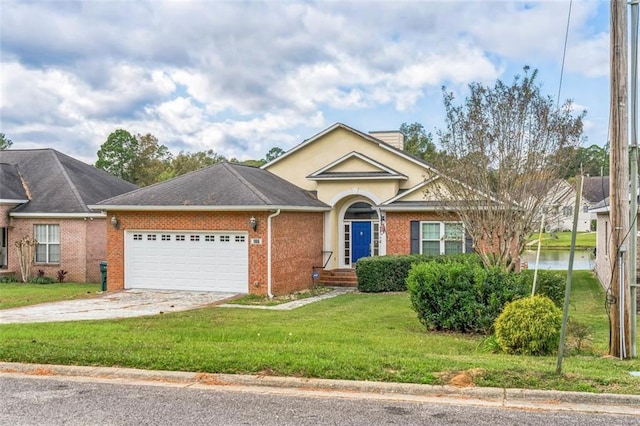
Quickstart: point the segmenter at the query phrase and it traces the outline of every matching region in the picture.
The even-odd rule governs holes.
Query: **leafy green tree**
[[[0,133],[0,150],[3,150],[8,149],[13,145],[13,141],[10,139],[6,137],[4,133]]]
[[[266,164],[266,160],[263,159],[259,160],[250,159],[244,160],[240,160],[235,157],[233,157],[228,161],[231,163],[246,165],[254,167],[259,167],[265,164]]]
[[[161,181],[164,172],[170,169],[171,165],[172,156],[167,147],[158,143],[158,139],[154,136],[150,134],[144,135],[137,135],[136,138],[138,142],[137,151],[132,167],[133,182],[141,186],[147,186]]]
[[[265,162],[269,162],[277,158],[285,153],[286,152],[282,149],[278,147],[272,147],[267,153],[265,158]]]
[[[593,176],[605,176],[609,174],[609,145],[599,146],[594,144],[588,147],[568,147],[563,150],[560,157],[564,170],[562,178],[568,179],[579,175],[581,171],[586,175]]]
[[[141,186],[149,185],[160,181],[167,176],[167,172],[170,168],[172,157],[166,146],[159,144],[157,138],[150,134],[133,136],[127,130],[119,129],[110,134],[106,142],[102,144],[98,153],[98,159],[95,166],[113,175]]]
[[[97,154],[98,159],[94,166],[120,178],[135,183],[135,163],[138,153],[139,141],[127,131],[122,129],[118,129],[110,134],[107,139],[101,146]]]
[[[516,76],[510,85],[498,80],[492,88],[479,83],[470,84],[468,96],[461,105],[454,105],[454,95],[443,90],[446,115],[445,128],[439,131],[440,145],[446,154],[437,156],[436,167],[445,172],[438,184],[431,187],[439,199],[446,200],[442,207],[443,211],[450,211],[452,203],[459,207],[455,210],[476,244],[476,249],[486,265],[494,265],[507,269],[513,269],[528,237],[534,229],[534,221],[543,203],[563,173],[562,157],[567,150],[579,146],[582,138],[584,112],[577,114],[573,112],[572,103],[568,100],[559,108],[551,97],[543,95],[536,80],[537,71],[529,72],[529,67],[524,67],[524,76]]]
[[[226,161],[226,159],[223,155],[215,153],[212,149],[211,150],[203,151],[191,153],[182,151],[176,156],[173,159],[171,164],[172,176],[170,177],[174,177],[210,166],[217,163]]]
[[[435,144],[433,141],[433,136],[429,133],[427,133],[422,124],[416,122],[409,124],[404,122],[400,127],[400,132],[405,136],[404,151],[420,158],[426,161],[430,162],[434,161],[437,154],[437,149]]]

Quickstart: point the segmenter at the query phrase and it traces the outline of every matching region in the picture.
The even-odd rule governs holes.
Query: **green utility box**
[[[102,292],[107,291],[107,261],[102,261],[100,262],[101,282],[101,288]]]

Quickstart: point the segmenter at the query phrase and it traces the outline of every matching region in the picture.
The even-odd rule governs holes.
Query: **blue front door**
[[[371,247],[371,221],[366,222],[352,222],[351,227],[352,254],[351,259],[352,265],[356,263],[357,260],[363,257],[367,257],[371,255],[370,251]]]

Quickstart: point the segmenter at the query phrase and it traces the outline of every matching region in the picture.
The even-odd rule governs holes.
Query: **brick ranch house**
[[[223,163],[103,201],[89,207],[105,211],[111,224],[107,228],[108,289],[137,288],[201,290],[280,295],[314,286],[315,271],[352,269],[358,259],[368,256],[415,253],[443,254],[473,251],[472,242],[466,238],[463,226],[454,214],[444,215],[428,187],[438,183],[439,175],[430,165],[402,151],[404,138],[400,131],[364,133],[338,122],[259,169],[235,164]]]
[[[52,149],[36,149],[32,150],[0,150],[0,275],[20,276],[19,262],[15,244],[25,236],[37,239],[32,274],[42,269],[47,276],[55,278],[58,270],[67,270],[66,281],[81,282],[100,282],[99,262],[106,257],[106,215],[87,206],[106,198],[134,190],[136,186]]]

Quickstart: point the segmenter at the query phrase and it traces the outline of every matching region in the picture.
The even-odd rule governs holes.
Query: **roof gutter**
[[[68,219],[77,218],[106,218],[106,214],[104,212],[84,213],[44,213],[46,212],[36,213],[10,212],[9,215],[10,217],[23,218],[43,218],[41,219],[52,218]]]
[[[94,210],[107,211],[273,211],[274,209],[287,211],[323,212],[332,210],[329,206],[325,207],[307,206],[288,206],[284,205],[278,206],[253,205],[223,206],[184,205],[175,205],[157,206],[129,205],[99,205],[89,205],[88,207]]]
[[[268,246],[267,259],[267,294],[270,299],[274,297],[272,293],[272,218],[276,217],[281,213],[281,209],[277,209],[276,212],[268,216],[267,221],[267,242]]]

